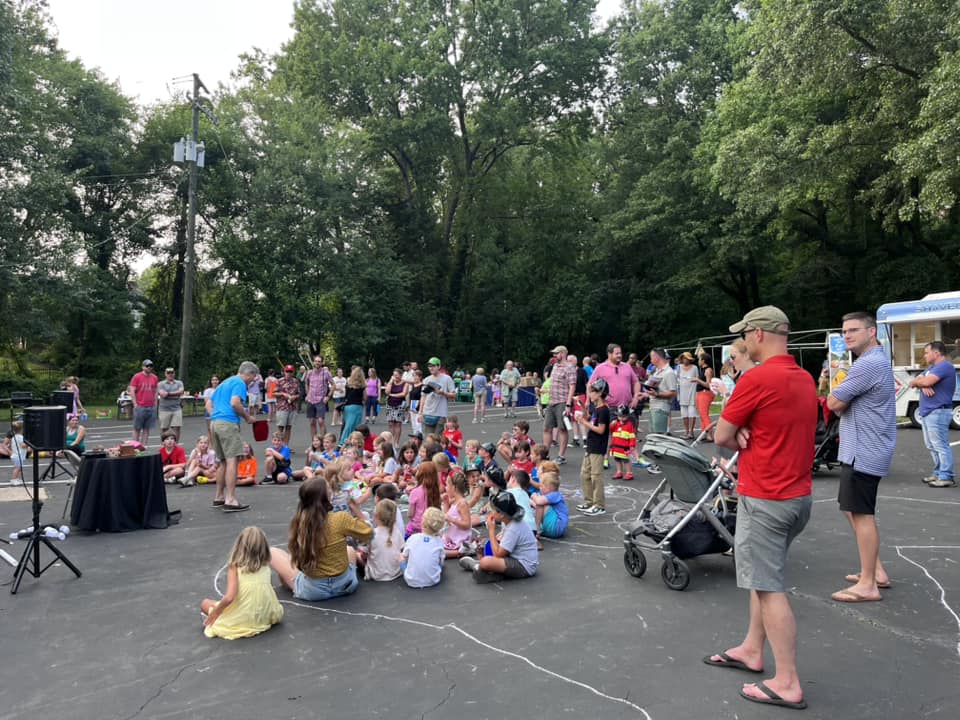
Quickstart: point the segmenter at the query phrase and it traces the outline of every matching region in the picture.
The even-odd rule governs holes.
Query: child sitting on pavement
[[[396,502],[390,499],[382,498],[377,501],[374,511],[375,530],[365,555],[365,579],[373,581],[387,581],[394,580],[402,574],[400,556],[404,546],[404,536],[403,527]]]
[[[238,459],[237,470],[237,486],[247,486],[256,484],[258,475],[258,465],[257,460],[249,443],[244,443],[243,449],[245,454]]]
[[[442,507],[446,517],[447,529],[443,536],[446,558],[456,558],[474,551],[476,547],[469,544],[472,539],[472,527],[470,511],[466,498],[468,490],[468,481],[463,473],[456,473],[451,477],[447,487],[447,491],[442,500]]]
[[[513,495],[518,504],[524,511],[523,520],[535,535],[539,528],[535,514],[528,491],[530,486],[530,476],[523,470],[514,468],[508,471],[507,476],[507,491]]]
[[[203,623],[205,636],[232,639],[254,636],[268,629],[282,619],[284,612],[271,583],[270,548],[263,531],[257,527],[247,527],[240,533],[231,550],[227,563],[227,579],[225,595],[219,600],[203,599],[201,609],[205,616]]]
[[[481,583],[497,582],[506,579],[519,579],[531,577],[536,574],[538,566],[537,542],[532,531],[523,520],[523,510],[510,492],[502,492],[490,501],[491,512],[486,521],[490,548],[492,554],[483,556],[480,560],[466,556],[459,561],[461,567],[472,572],[475,582]],[[497,538],[496,527],[498,521],[504,524],[504,530],[501,537]]]
[[[423,514],[421,521],[422,530],[413,534],[406,540],[402,553],[403,576],[407,586],[415,588],[423,588],[437,585],[441,581],[445,553],[443,541],[438,537],[445,523],[444,513],[438,508],[429,506]]]
[[[537,526],[539,530],[539,535],[554,539],[563,537],[567,529],[569,515],[568,510],[564,497],[559,491],[560,481],[558,473],[544,471],[541,476],[541,493],[531,496],[531,502],[535,509]]]
[[[262,484],[286,484],[292,475],[290,468],[291,455],[290,449],[283,441],[283,435],[279,432],[274,432],[271,441],[271,446],[267,447],[265,452],[266,458],[265,468],[267,475],[262,479]]]
[[[168,431],[161,436],[162,443],[159,452],[163,469],[163,479],[166,484],[175,484],[179,482],[179,478],[183,477],[186,472],[186,458],[184,448],[178,445],[175,433]]]
[[[216,475],[218,464],[215,452],[210,448],[208,439],[206,435],[200,435],[197,440],[196,446],[188,459],[186,472],[180,480],[181,487],[189,487],[197,484],[199,478],[206,478],[205,482],[213,479]]]

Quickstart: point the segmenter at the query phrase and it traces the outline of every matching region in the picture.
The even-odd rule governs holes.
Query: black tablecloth
[[[168,512],[161,460],[158,453],[127,458],[96,458],[84,457],[78,472],[71,510],[71,524],[83,530],[119,532],[147,528],[168,528]]]

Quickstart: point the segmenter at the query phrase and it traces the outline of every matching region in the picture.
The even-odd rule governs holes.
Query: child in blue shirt
[[[560,481],[557,473],[544,471],[541,476],[541,494],[531,495],[531,501],[534,506],[540,534],[549,538],[561,538],[565,533],[568,526],[568,510],[565,500],[559,490]]]
[[[271,446],[266,449],[266,470],[267,474],[262,481],[262,484],[286,484],[292,475],[290,470],[291,456],[289,447],[284,444],[282,434],[275,431],[272,436]]]

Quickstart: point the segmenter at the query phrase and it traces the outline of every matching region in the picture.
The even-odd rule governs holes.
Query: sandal
[[[622,479],[625,481],[632,481],[634,478],[633,473],[624,475]]]
[[[623,476],[622,472],[618,471],[612,477],[612,479],[621,479],[624,477]]]

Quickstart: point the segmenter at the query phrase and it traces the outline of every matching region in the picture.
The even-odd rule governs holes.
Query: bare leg
[[[559,456],[563,457],[565,456],[568,443],[569,433],[565,428],[558,429],[559,445]]]
[[[219,491],[219,477],[221,469],[224,471],[224,500],[226,505],[237,505],[239,502],[235,494],[237,471],[237,457],[232,457],[226,459],[218,468],[218,493]]]
[[[226,461],[224,461],[219,463],[215,477],[216,483],[216,488],[215,501],[223,501],[225,494]]]
[[[786,594],[777,592],[755,592],[758,597],[763,627],[772,650],[776,667],[776,674],[771,678],[763,681],[765,685],[784,699],[791,702],[799,702],[803,695],[796,666],[796,626],[795,619]],[[743,685],[743,692],[752,697],[766,699],[765,695],[752,682]]]
[[[766,639],[758,594],[755,590],[750,592],[748,632],[740,645],[730,648],[725,652],[728,656],[742,662],[752,669],[761,670],[763,666],[763,646]],[[711,659],[715,661],[723,661],[719,655],[714,655]]]
[[[852,527],[856,538],[860,561],[859,579],[848,591],[866,598],[879,598],[880,594],[877,583],[885,584],[889,583],[889,577],[879,561],[879,535],[874,515],[858,514],[844,512]]]
[[[292,565],[291,556],[287,551],[272,546],[270,549],[271,554],[270,565],[273,570],[277,573],[283,585],[293,591],[295,578],[299,574],[299,570]]]

